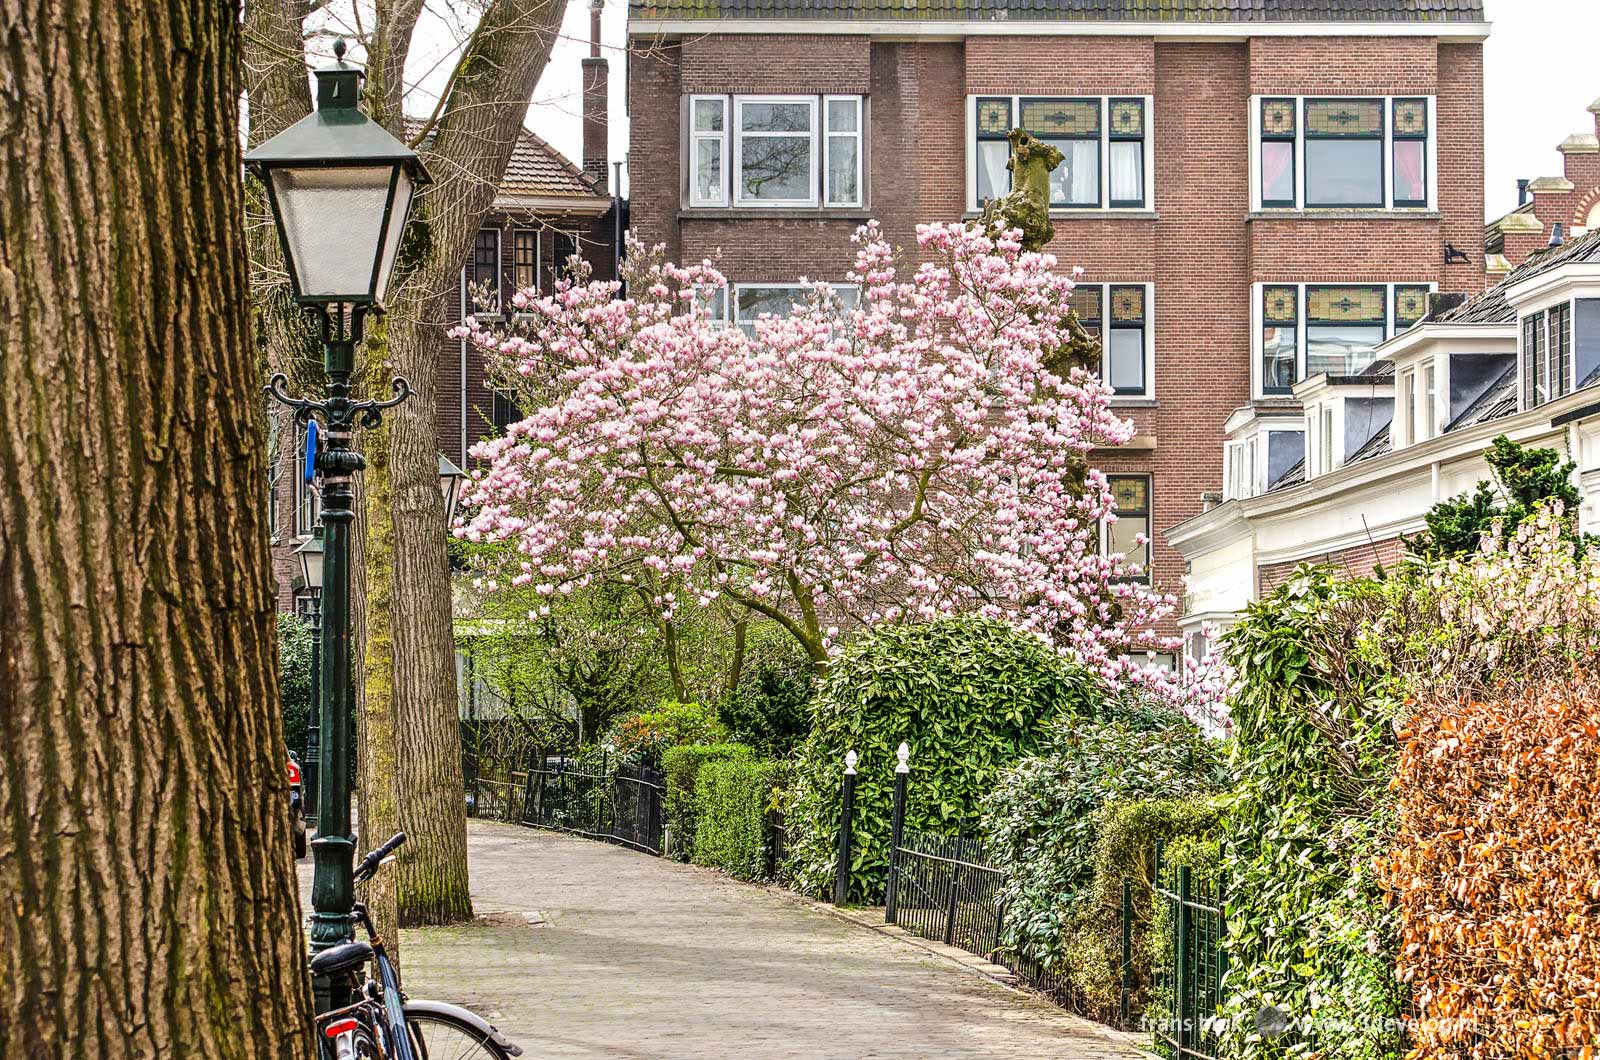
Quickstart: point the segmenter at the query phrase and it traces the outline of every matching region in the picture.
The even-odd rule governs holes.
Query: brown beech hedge
[[[1401,919],[1400,978],[1412,990],[1412,1060],[1570,1056],[1589,1060],[1600,1047],[1600,679],[1577,679],[1527,691],[1508,691],[1490,701],[1423,705],[1400,736],[1401,754],[1395,782],[1399,811],[1394,847],[1379,866]]]

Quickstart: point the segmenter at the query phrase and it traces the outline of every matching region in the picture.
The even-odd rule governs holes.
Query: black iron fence
[[[891,857],[891,873],[895,876],[894,903],[886,908],[886,919],[921,937],[945,943],[995,960],[1004,911],[998,895],[1005,879],[1001,871],[987,864],[981,842],[964,831],[951,837],[907,829]]]
[[[1223,942],[1226,935],[1224,889],[1220,883],[1213,888],[1197,887],[1188,866],[1162,867],[1158,845],[1153,896],[1157,912],[1156,930],[1163,932],[1152,998],[1145,1017],[1154,1033],[1159,1050],[1176,1060],[1216,1060],[1221,1055],[1220,1026],[1217,1016],[1227,964]]]
[[[527,771],[520,819],[522,823],[576,833],[587,837],[611,841],[653,854],[662,854],[664,778],[658,771],[629,763],[584,763],[562,756],[544,756]]]

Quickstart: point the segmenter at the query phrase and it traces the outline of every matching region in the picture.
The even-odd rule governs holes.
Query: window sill
[[[864,222],[872,219],[872,213],[866,207],[817,207],[795,206],[743,207],[681,207],[677,216],[679,220],[762,220],[783,219],[830,220]]]
[[[1159,402],[1155,399],[1150,397],[1130,396],[1119,396],[1113,395],[1111,401],[1112,407],[1134,409],[1151,409],[1159,407]]]
[[[1307,209],[1269,208],[1252,212],[1247,215],[1247,221],[1270,220],[1436,220],[1443,218],[1439,211],[1417,208],[1373,209],[1337,209],[1311,208]]]
[[[1053,221],[1080,219],[1110,220],[1159,220],[1157,211],[1144,209],[1118,209],[1096,208],[1075,209],[1065,208],[1053,208],[1048,211],[1049,218]],[[962,216],[962,220],[975,220],[981,218],[982,211],[967,210]]]

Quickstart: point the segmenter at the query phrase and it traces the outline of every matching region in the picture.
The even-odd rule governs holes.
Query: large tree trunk
[[[0,0],[0,531],[0,915],[0,1053],[11,1056],[310,1058],[310,997],[292,861],[275,653],[273,594],[263,515],[264,433],[249,326],[238,125],[240,27],[236,8],[204,0],[132,5],[119,0]]]
[[[560,25],[565,5],[561,0],[502,0],[485,10],[424,157],[440,180],[419,195],[418,214],[430,233],[420,260],[403,284],[389,318],[391,362],[418,392],[393,415],[390,437],[391,512],[394,529],[395,580],[393,588],[394,682],[401,821],[414,840],[400,860],[400,915],[403,923],[446,923],[471,916],[466,857],[464,792],[444,511],[438,487],[437,362],[443,351],[443,331],[454,319],[452,298],[471,241],[491,206],[522,125],[527,106]]]

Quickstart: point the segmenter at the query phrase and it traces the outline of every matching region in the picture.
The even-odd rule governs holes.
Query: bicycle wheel
[[[447,1013],[406,1011],[407,1025],[417,1060],[513,1060],[513,1056],[478,1028]]]

